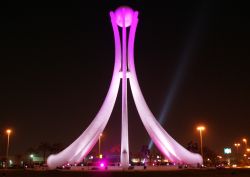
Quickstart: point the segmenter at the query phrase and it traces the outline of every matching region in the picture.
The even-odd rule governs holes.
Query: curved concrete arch
[[[183,147],[172,138],[162,127],[155,118],[148,106],[144,98],[138,82],[135,68],[134,59],[134,42],[136,29],[138,20],[137,17],[138,13],[136,13],[133,18],[133,22],[131,26],[129,37],[128,48],[128,64],[130,72],[130,76],[129,79],[133,97],[139,114],[142,121],[148,133],[152,139],[155,144],[162,153],[172,161],[178,163],[185,163],[189,164],[196,165],[197,163],[202,164],[202,158],[199,154],[193,153],[189,151]]]
[[[116,23],[112,17],[114,13],[110,13],[112,25],[114,33],[115,45],[115,61],[112,79],[107,95],[99,111],[94,119],[84,132],[70,145],[65,149],[58,154],[50,155],[47,160],[48,166],[53,169],[66,163],[74,164],[75,163],[79,163],[90,151],[97,142],[100,134],[101,134],[106,126],[112,112],[118,93],[120,82],[120,78],[119,74],[121,67],[121,49],[119,32]]]

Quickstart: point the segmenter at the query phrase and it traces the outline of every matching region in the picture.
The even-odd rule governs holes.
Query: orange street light
[[[243,138],[242,140],[245,144],[247,150],[248,146],[247,142],[248,142],[246,138]]]
[[[199,131],[200,135],[200,145],[201,155],[203,158],[203,148],[202,135],[202,131],[206,130],[205,129],[205,127],[203,126],[198,126],[197,129]]]
[[[218,155],[217,154],[217,158],[222,159],[222,156]]]
[[[102,157],[100,156],[101,154],[101,138],[103,134],[101,133],[99,136],[99,147],[98,145],[99,149],[98,147],[99,151],[99,157]]]
[[[240,143],[235,143],[234,145],[235,147],[239,147],[240,145]]]
[[[235,146],[237,150],[237,154],[238,152],[238,148],[239,148],[241,144],[239,143],[235,143],[234,146]]]
[[[235,143],[234,146],[236,147],[236,151],[237,159],[239,155],[238,154],[238,148],[239,148],[241,144],[239,143]]]
[[[245,143],[247,143],[247,140],[248,139],[244,138],[241,140]]]
[[[7,129],[6,132],[7,134],[11,134],[12,130],[11,129]]]
[[[7,165],[8,163],[9,159],[8,161],[9,157],[9,153],[10,139],[10,135],[12,132],[12,130],[11,129],[7,129],[6,131],[7,137],[7,144],[6,155]]]
[[[205,129],[205,127],[203,126],[198,126],[197,129],[199,131],[204,131]]]

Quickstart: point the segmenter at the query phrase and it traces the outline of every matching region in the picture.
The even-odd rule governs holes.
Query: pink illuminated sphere
[[[118,26],[123,27],[124,22],[123,21],[125,18],[125,27],[129,27],[131,25],[134,12],[133,9],[127,6],[123,6],[119,7],[119,8],[115,10],[116,22]]]

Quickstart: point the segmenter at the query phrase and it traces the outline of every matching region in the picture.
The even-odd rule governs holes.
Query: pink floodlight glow
[[[133,9],[127,6],[123,6],[121,7],[120,7],[114,12],[116,20],[116,24],[120,27],[123,27],[124,26],[124,22],[125,23],[125,27],[129,27],[132,23],[133,16],[134,12]],[[125,22],[124,21],[125,19]]]
[[[103,169],[107,166],[107,161],[106,160],[102,160],[100,161],[99,162],[99,167]]]
[[[103,168],[105,167],[104,163],[100,163],[100,167]]]
[[[122,84],[122,120],[121,153],[120,165],[126,170],[129,166],[129,154],[128,131],[127,91],[127,87],[130,83],[133,98],[138,112],[143,124],[154,143],[164,156],[174,163],[183,163],[193,165],[202,164],[203,160],[201,155],[189,151],[182,146],[169,135],[160,124],[150,110],[145,100],[138,82],[134,61],[134,43],[136,30],[138,22],[138,12],[131,9],[130,7],[122,6],[114,12],[110,12],[111,21],[113,29],[115,42],[115,61],[112,79],[107,95],[101,107],[96,116],[87,128],[74,142],[65,149],[59,153],[50,155],[47,160],[48,166],[53,169],[66,163],[73,164],[81,162],[87,155],[98,141],[100,134],[104,131],[114,107],[118,93],[120,84]],[[128,41],[127,43],[127,32],[126,27],[130,27]],[[121,40],[118,26],[122,28],[122,40]],[[105,166],[105,162],[101,162],[99,167],[104,168]]]

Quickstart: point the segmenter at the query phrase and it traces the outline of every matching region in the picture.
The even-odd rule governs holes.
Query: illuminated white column
[[[121,165],[123,168],[127,168],[129,165],[129,152],[128,133],[128,116],[127,97],[127,49],[126,45],[127,45],[126,35],[125,16],[125,9],[122,13],[122,57],[122,112],[121,131],[121,155],[120,157]]]

